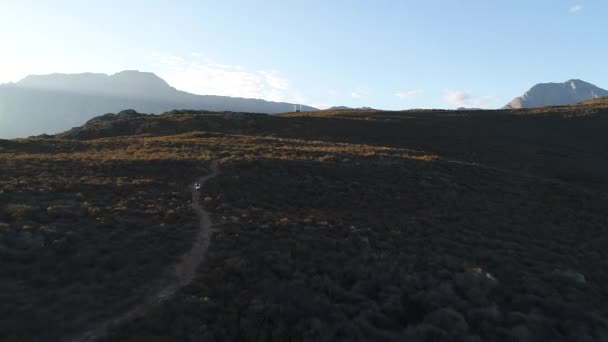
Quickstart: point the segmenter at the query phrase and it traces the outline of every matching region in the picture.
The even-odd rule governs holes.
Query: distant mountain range
[[[51,134],[61,132],[82,124],[91,118],[107,113],[117,113],[126,109],[133,109],[140,113],[158,114],[174,110],[192,110],[225,111],[274,114],[294,111],[294,103],[274,102],[256,99],[208,95],[198,95],[178,90],[153,73],[134,71],[123,71],[112,75],[96,73],[35,75],[26,77],[19,82],[0,85],[0,138],[24,137],[46,133]],[[574,79],[561,83],[541,83],[534,86],[522,96],[516,98],[503,108],[511,109],[569,105],[592,99],[608,96],[608,91],[578,79]],[[337,106],[327,110],[335,110],[372,109],[368,107],[356,108]],[[302,111],[318,111],[315,107],[302,106]],[[459,110],[474,110],[471,108],[459,108]]]
[[[577,79],[573,79],[562,83],[541,83],[534,86],[521,96],[516,98],[505,106],[503,109],[534,108],[534,107],[555,106],[569,105],[592,99],[608,96],[608,91],[600,88],[592,84]]]
[[[111,112],[115,113],[125,109],[133,109],[142,113],[158,114],[176,109],[247,112],[272,114],[293,111],[294,103],[274,102],[257,99],[207,95],[198,95],[178,90],[153,73],[134,71],[123,71],[112,75],[93,73],[71,74],[57,74],[28,76],[19,82],[0,85],[0,138],[8,138],[23,137],[45,133],[57,133],[79,125],[96,116]],[[302,111],[318,111],[316,107],[302,106]]]
[[[325,109],[329,111],[336,110],[371,110],[374,108],[369,107],[365,107],[355,108],[344,106],[336,106]]]
[[[483,110],[482,108],[470,107],[459,107],[455,110],[462,111],[472,111]]]

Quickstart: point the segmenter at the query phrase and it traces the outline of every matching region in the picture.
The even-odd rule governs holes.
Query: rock
[[[123,110],[118,113],[117,115],[120,116],[131,116],[139,114],[136,110],[130,109],[126,109],[128,110]]]
[[[3,232],[8,231],[10,227],[10,225],[8,223],[0,222],[0,233]]]
[[[592,84],[579,80],[572,79],[563,83],[541,83],[534,86],[522,96],[516,98],[504,107],[504,109],[530,108],[537,107],[549,106],[568,105],[573,104],[587,100],[608,96],[608,91],[600,88]]]
[[[424,318],[424,322],[443,329],[444,330],[451,334],[459,334],[467,332],[469,328],[468,324],[465,319],[460,313],[453,309],[448,307],[449,308],[443,308],[430,313]]]
[[[561,278],[567,280],[571,281],[577,284],[586,284],[586,279],[584,275],[578,272],[577,272],[570,270],[554,270],[551,274],[552,276]]]

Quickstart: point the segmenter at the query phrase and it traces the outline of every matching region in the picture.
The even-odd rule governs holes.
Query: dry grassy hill
[[[0,297],[0,341],[57,340],[83,330],[141,300],[165,275],[168,268],[190,245],[198,221],[189,206],[188,183],[205,174],[210,160],[219,160],[222,173],[203,187],[201,197],[216,226],[206,260],[193,282],[172,299],[133,322],[114,328],[106,341],[404,341],[603,341],[608,339],[608,251],[608,137],[608,109],[604,100],[574,106],[515,111],[331,111],[273,116],[232,113],[171,112],[158,116],[143,116],[132,113],[106,117],[53,137],[0,141]]]

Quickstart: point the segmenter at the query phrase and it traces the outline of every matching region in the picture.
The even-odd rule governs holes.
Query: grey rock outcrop
[[[608,96],[608,91],[581,80],[573,79],[562,83],[541,83],[534,86],[521,96],[517,97],[502,109],[510,109],[529,108],[549,106],[561,106],[574,104],[592,99]]]

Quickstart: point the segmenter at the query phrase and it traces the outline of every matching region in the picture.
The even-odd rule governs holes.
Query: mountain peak
[[[15,84],[19,87],[47,90],[71,92],[89,94],[104,94],[113,95],[118,94],[137,97],[148,97],[157,96],[171,92],[176,90],[156,74],[149,72],[142,72],[135,70],[126,70],[114,74],[110,76],[102,73],[78,73],[74,74],[56,73],[45,75],[30,75]]]
[[[565,83],[571,87],[569,88],[575,89],[585,87],[593,87],[598,88],[592,84],[579,79],[571,79],[565,82]]]
[[[167,86],[169,86],[166,81],[161,78],[155,74],[151,72],[144,72],[136,70],[125,70],[116,73],[108,77],[111,79],[120,80],[127,80],[149,82],[154,82],[161,83]]]
[[[146,72],[133,69],[134,70],[124,70],[116,73],[111,76],[128,75],[152,75],[156,76],[154,73],[150,72]]]
[[[592,84],[579,79],[571,79],[562,83],[541,83],[537,84],[521,96],[516,98],[504,107],[506,109],[529,108],[549,106],[558,106],[569,105],[596,98],[608,96],[608,91],[598,87]]]
[[[141,95],[154,95],[156,96],[164,94],[168,91],[176,90],[165,81],[152,72],[143,72],[136,70],[126,70],[114,74],[109,77],[110,82],[116,87],[122,91],[137,89]]]
[[[263,101],[265,100],[219,96],[197,95],[175,89],[154,73],[135,70],[126,70],[111,75],[94,73],[33,75],[26,77],[14,85],[0,85],[0,137],[21,137],[45,133],[55,133],[80,125],[84,122],[103,113],[117,113],[121,116],[135,114],[131,111],[119,113],[129,107],[140,113],[158,114],[176,109],[195,110],[264,113],[281,113],[290,112],[294,107],[293,103]],[[302,105],[302,111],[317,111],[318,109]]]

